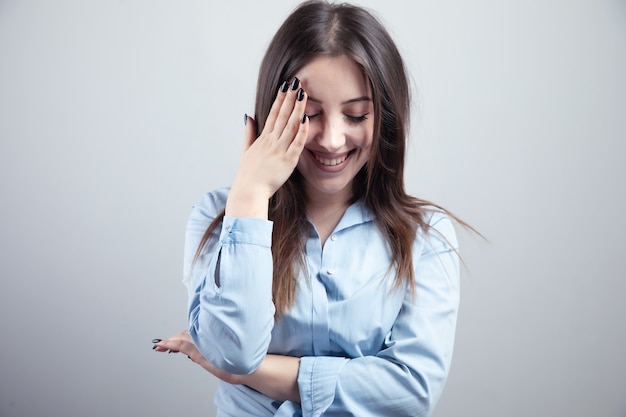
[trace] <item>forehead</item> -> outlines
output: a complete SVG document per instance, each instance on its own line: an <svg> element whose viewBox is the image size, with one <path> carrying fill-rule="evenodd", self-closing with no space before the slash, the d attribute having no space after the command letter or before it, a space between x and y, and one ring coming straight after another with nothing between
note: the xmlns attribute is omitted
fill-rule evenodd
<svg viewBox="0 0 626 417"><path fill-rule="evenodd" d="M343 102L362 97L369 97L371 94L368 81L360 66L355 61L344 55L338 56L334 56L322 55L315 58L299 70L296 75L302 82L304 88L309 96L323 102Z"/></svg>

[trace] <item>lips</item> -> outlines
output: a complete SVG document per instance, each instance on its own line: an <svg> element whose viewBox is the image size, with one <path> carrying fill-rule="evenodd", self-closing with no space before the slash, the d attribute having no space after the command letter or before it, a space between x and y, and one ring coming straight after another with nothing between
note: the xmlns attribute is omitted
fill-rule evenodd
<svg viewBox="0 0 626 417"><path fill-rule="evenodd" d="M320 164L326 167L334 167L340 165L345 162L348 158L351 152L348 152L341 154L334 155L322 154L310 151L315 160Z"/></svg>

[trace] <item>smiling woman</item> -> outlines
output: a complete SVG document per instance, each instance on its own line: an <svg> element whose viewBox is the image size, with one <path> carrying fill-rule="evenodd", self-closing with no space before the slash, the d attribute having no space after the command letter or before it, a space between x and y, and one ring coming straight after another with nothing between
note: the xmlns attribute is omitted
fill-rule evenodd
<svg viewBox="0 0 626 417"><path fill-rule="evenodd" d="M449 213L434 204L409 196L404 189L404 164L410 99L404 64L390 36L372 14L359 7L313 0L298 7L279 28L261 64L256 103L256 119L246 116L245 147L232 188L207 193L193 209L188 225L185 252L185 277L189 298L189 330L165 340L156 340L154 350L182 352L223 381L215 399L219 416L275 416L316 415L402 416L429 415L441 394L451 361L459 298L459 275L456 239Z"/></svg>
<svg viewBox="0 0 626 417"><path fill-rule="evenodd" d="M323 55L314 59L297 72L309 96L306 108L306 112L309 117L309 131L304 150L296 167L303 179L302 185L309 200L318 201L333 198L347 203L352 197L352 181L368 161L373 140L374 123L372 118L367 117L373 110L370 88L358 65L346 55L335 56Z"/></svg>

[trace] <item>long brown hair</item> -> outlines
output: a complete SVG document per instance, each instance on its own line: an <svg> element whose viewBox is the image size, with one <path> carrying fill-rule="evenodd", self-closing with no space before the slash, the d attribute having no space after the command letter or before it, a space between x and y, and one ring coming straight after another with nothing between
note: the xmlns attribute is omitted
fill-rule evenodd
<svg viewBox="0 0 626 417"><path fill-rule="evenodd" d="M425 217L426 213L434 208L446 212L442 208L429 202L407 195L404 184L404 170L406 143L410 112L410 91L404 63L392 38L379 21L365 9L347 4L334 4L315 0L303 3L286 19L273 38L260 66L255 107L257 128L257 134L262 131L280 83L293 78L298 70L319 55L348 56L360 66L370 84L374 108L374 143L369 160L353 181L353 193L354 201L362 198L373 214L391 250L390 271L395 265L395 285L407 284L412 293L415 289L412 253L412 246L418 229L429 230ZM273 266L273 300L278 318L295 303L298 273L304 268L304 249L309 228L305 208L306 198L302 190L300 173L296 170L270 200L268 218L274 222L272 240ZM196 255L196 260L223 219L223 211L209 226L200 243Z"/></svg>

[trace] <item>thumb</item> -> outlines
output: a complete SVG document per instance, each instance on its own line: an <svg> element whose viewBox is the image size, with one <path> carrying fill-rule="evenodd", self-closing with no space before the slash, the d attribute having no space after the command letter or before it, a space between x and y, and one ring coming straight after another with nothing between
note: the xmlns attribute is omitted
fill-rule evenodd
<svg viewBox="0 0 626 417"><path fill-rule="evenodd" d="M257 136L257 130L256 121L251 117L244 113L244 122L245 126L244 135L244 144L243 151L246 151L252 144L256 140Z"/></svg>

